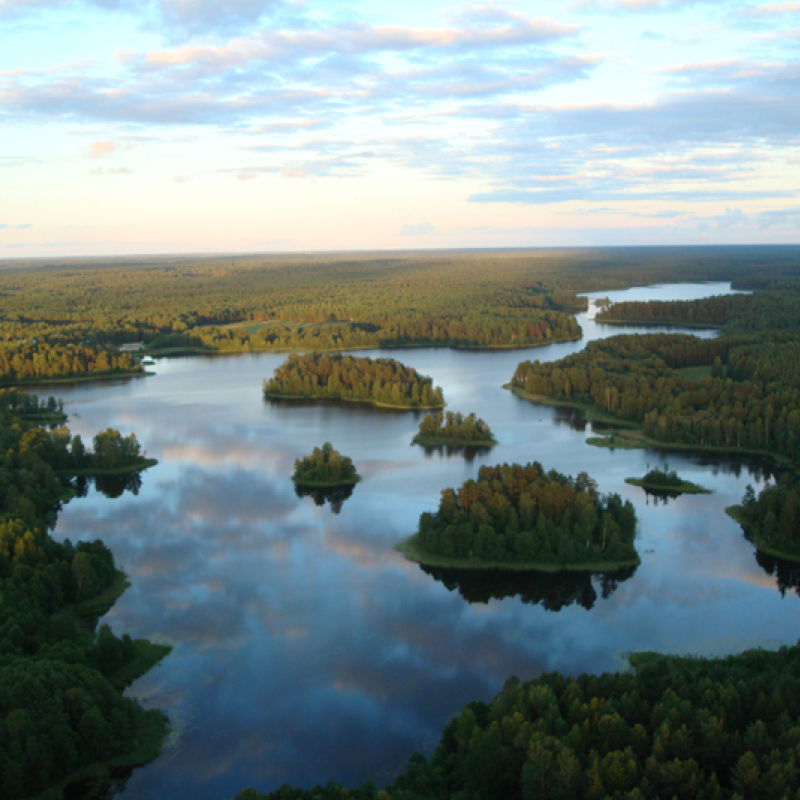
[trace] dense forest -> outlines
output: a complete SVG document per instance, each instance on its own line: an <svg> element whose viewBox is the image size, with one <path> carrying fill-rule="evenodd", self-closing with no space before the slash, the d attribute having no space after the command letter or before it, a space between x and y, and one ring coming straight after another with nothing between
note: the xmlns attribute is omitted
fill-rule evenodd
<svg viewBox="0 0 800 800"><path fill-rule="evenodd" d="M305 791L284 787L268 795L247 788L235 800L488 800L716 800L781 800L798 796L800 773L797 760L800 741L800 647L790 647L775 653L752 651L721 659L698 659L639 654L630 658L635 670L570 678L552 672L524 684L512 677L491 703L470 702L445 728L438 746L429 760L416 753L399 776L385 790L377 791L371 783L350 791L334 784Z"/></svg>
<svg viewBox="0 0 800 800"><path fill-rule="evenodd" d="M600 495L595 482L585 472L572 479L553 470L546 472L539 462L526 465L480 466L477 481L469 479L456 491L451 488L444 489L437 512L421 514L418 532L409 541L404 552L422 563L446 566L449 559L453 566L480 566L496 564L520 566L593 569L598 570L639 563L633 542L636 531L636 516L631 502L623 503L618 494Z"/></svg>
<svg viewBox="0 0 800 800"><path fill-rule="evenodd" d="M530 396L585 403L626 422L636 423L649 439L661 443L774 453L800 462L800 360L800 345L786 332L765 331L760 334L706 339L677 334L627 335L591 342L583 351L551 363L520 362L510 385ZM703 367L699 375L686 367Z"/></svg>
<svg viewBox="0 0 800 800"><path fill-rule="evenodd" d="M295 483L304 487L331 488L339 486L351 486L357 483L360 479L354 465L349 457L342 455L327 442L320 448L315 447L311 455L295 460L295 467L292 479Z"/></svg>
<svg viewBox="0 0 800 800"><path fill-rule="evenodd" d="M793 247L743 248L625 248L527 251L447 252L388 256L384 254L134 258L30 261L4 261L0 268L0 382L7 383L137 371L135 363L117 348L125 343L142 342L148 352L175 350L241 352L295 349L313 351L416 345L467 347L527 347L580 337L581 331L571 313L585 308L586 300L575 293L667 281L736 280L742 288L769 289L800 274L800 253Z"/></svg>
<svg viewBox="0 0 800 800"><path fill-rule="evenodd" d="M49 535L65 490L55 471L76 463L73 454L80 437L71 437L63 426L48 432L40 426L41 419L52 415L55 404L12 390L0 390L0 583L0 743L0 796L7 798L29 797L89 766L103 762L134 765L154 757L165 732L165 717L158 711L145 711L133 700L123 697L120 690L168 650L114 635L106 625L95 631L90 619L107 608L126 584L103 542L57 543ZM109 431L99 435L101 444L110 436L132 445L135 440ZM83 453L84 460L103 459L102 454Z"/></svg>
<svg viewBox="0 0 800 800"><path fill-rule="evenodd" d="M418 434L413 438L413 443L427 446L442 445L488 446L496 443L488 424L473 413L466 416L458 412L449 412L425 415L420 424Z"/></svg>
<svg viewBox="0 0 800 800"><path fill-rule="evenodd" d="M800 562L800 482L794 477L785 473L778 482L765 485L757 496L749 486L740 506L731 509L732 515L742 524L747 536L759 549L776 556Z"/></svg>
<svg viewBox="0 0 800 800"><path fill-rule="evenodd" d="M419 375L413 368L407 367L395 360L382 358L376 359L340 355L310 354L304 356L292 355L276 370L272 379L263 383L264 398L297 398L334 399L367 402L379 405L414 409L421 408L439 408L445 404L441 388L433 387L431 378Z"/></svg>

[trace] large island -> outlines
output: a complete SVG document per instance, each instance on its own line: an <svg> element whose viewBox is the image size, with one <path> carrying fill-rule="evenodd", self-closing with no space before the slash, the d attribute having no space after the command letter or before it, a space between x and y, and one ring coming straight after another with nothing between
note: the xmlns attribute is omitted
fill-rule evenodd
<svg viewBox="0 0 800 800"><path fill-rule="evenodd" d="M433 387L431 378L419 375L415 370L393 359L375 359L345 355L314 354L292 355L276 370L272 379L264 382L263 392L266 399L328 399L367 402L375 405L397 408L422 409L440 408L445 405L441 387Z"/></svg>
<svg viewBox="0 0 800 800"><path fill-rule="evenodd" d="M482 466L477 481L467 480L458 491L448 488L443 491L438 512L421 514L418 532L397 547L409 559L428 566L486 569L611 571L637 565L640 560L633 544L636 530L636 516L631 502L623 502L618 494L600 495L595 482L584 472L573 478L554 471L545 472L540 462L524 465L504 464L493 467Z"/></svg>

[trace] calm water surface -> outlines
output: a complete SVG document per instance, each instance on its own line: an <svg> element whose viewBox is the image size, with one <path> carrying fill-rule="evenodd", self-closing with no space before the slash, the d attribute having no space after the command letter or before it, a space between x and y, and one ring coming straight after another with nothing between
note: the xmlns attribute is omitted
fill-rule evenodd
<svg viewBox="0 0 800 800"><path fill-rule="evenodd" d="M552 669L572 674L618 669L629 651L717 654L794 642L800 635L797 596L782 592L723 508L739 501L747 484L761 485L762 475L747 463L641 451L609 451L584 444L592 428L570 413L521 401L504 389L520 359L554 360L584 347L587 340L621 332L580 315L585 341L524 351L482 353L432 349L373 351L408 363L443 387L449 409L476 413L490 424L500 444L488 455L430 454L410 445L420 415L351 405L264 403L260 385L285 358L281 354L160 360L154 377L111 384L59 387L74 431L88 437L109 426L135 433L159 466L144 473L140 490L111 499L96 491L66 506L60 517L55 536L105 540L133 583L106 618L116 632L172 643L172 654L131 689L146 706L167 710L175 732L160 759L133 773L124 791L124 800L221 800L250 785L267 791L286 782L307 786L332 780L355 785L369 775L379 783L391 779L415 750L431 753L445 722L470 700L492 698L511 674L526 679ZM432 575L398 555L392 546L414 531L420 512L435 510L441 490L475 476L481 464L532 460L571 475L586 469L605 490L633 500L640 518L639 549L643 562L633 575L615 579L517 577L509 583L450 573ZM296 496L290 477L295 460L326 440L354 460L363 478L349 499L332 505ZM658 506L623 480L665 460L683 476L714 491L710 496L685 496ZM677 285L598 294L616 299L681 299L729 292L729 285Z"/></svg>

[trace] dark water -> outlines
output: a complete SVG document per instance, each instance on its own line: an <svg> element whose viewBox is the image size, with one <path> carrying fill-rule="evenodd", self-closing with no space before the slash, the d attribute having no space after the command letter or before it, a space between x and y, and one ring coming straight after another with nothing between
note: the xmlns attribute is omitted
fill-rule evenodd
<svg viewBox="0 0 800 800"><path fill-rule="evenodd" d="M63 509L55 535L72 539L103 538L133 583L106 618L115 630L173 644L173 654L132 687L134 695L170 714L174 733L161 758L131 776L123 797L198 800L229 798L246 785L268 790L286 782L307 786L332 780L355 785L369 775L380 783L392 778L415 750L431 752L446 721L470 700L491 698L512 674L528 679L550 669L571 673L618 669L630 650L714 654L795 642L800 632L794 573L762 561L723 508L739 501L747 484L761 485L761 472L745 463L668 454L666 461L683 476L714 491L659 503L623 481L665 461L657 452L601 450L584 444L592 428L574 414L530 404L502 389L522 358L556 359L583 347L587 341L532 350L490 353L421 349L383 352L435 378L453 411L475 412L490 424L499 443L490 453L429 453L410 445L419 416L352 405L264 404L260 384L285 357L266 355L158 361L155 377L107 385L60 387L73 429L86 437L109 426L136 433L148 454L160 461L132 491L90 492ZM419 513L436 509L440 491L475 476L480 464L535 460L569 475L585 469L601 486L633 501L639 515L641 564L632 576L482 579L457 573L429 573L399 556L392 546L415 530ZM363 478L349 497L298 497L290 478L294 460L327 441L352 458ZM606 293L614 298L687 298L719 293L728 286L674 286ZM617 334L581 316L587 338Z"/></svg>

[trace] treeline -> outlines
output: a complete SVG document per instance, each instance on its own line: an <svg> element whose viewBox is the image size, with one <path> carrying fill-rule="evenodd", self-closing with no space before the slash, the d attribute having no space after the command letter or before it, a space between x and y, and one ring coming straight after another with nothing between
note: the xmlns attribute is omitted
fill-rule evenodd
<svg viewBox="0 0 800 800"><path fill-rule="evenodd" d="M729 337L707 340L676 334L628 335L592 342L583 351L552 363L521 362L514 375L511 385L530 394L589 404L627 421L640 424L645 434L655 441L705 447L709 446L773 452L800 461L800 389L797 382L800 369L800 347L796 344L785 346L786 334L767 332L749 337ZM681 373L680 367L709 366L709 374L698 378Z"/></svg>
<svg viewBox="0 0 800 800"><path fill-rule="evenodd" d="M742 525L749 539L760 549L777 556L794 560L800 560L800 484L797 479L785 474L778 482L764 486L757 497L749 485L740 506L735 508L735 517Z"/></svg>
<svg viewBox="0 0 800 800"><path fill-rule="evenodd" d="M602 495L598 493L596 484L585 472L572 479L553 470L546 473L540 463L534 462L527 465L505 464L494 467L481 466L477 481L469 479L457 491L451 488L444 489L436 514L424 513L420 517L418 533L413 537L413 546L421 555L423 564L426 555L481 562L567 566L620 563L639 562L633 542L636 530L636 515L630 501L623 503L618 494Z"/></svg>
<svg viewBox="0 0 800 800"><path fill-rule="evenodd" d="M230 352L277 350L338 350L362 347L423 345L463 347L525 347L580 337L580 329L571 314L586 307L582 292L680 280L735 280L773 286L777 277L787 281L800 274L800 249L789 246L776 248L634 248L419 254L391 256L316 255L134 258L83 261L5 262L0 270L0 344L13 345L34 340L50 351L71 346L97 349L107 353L125 343L144 342L148 349L209 349ZM57 376L91 373L88 363L77 372L74 358Z"/></svg>
<svg viewBox="0 0 800 800"><path fill-rule="evenodd" d="M425 415L420 424L418 434L413 438L414 443L426 445L446 444L461 445L491 445L497 443L488 424L473 413L465 415L459 412L448 412L442 413Z"/></svg>
<svg viewBox="0 0 800 800"><path fill-rule="evenodd" d="M722 327L727 334L748 333L766 330L800 330L800 282L791 282L779 291L772 287L767 291L759 291L752 295L737 294L683 301L630 301L612 304L596 314L596 321L610 323L617 322L668 325L668 324Z"/></svg>
<svg viewBox="0 0 800 800"><path fill-rule="evenodd" d="M118 640L105 625L97 634L90 623L76 614L87 601L95 607L104 593L111 598L121 590L113 588L122 580L109 550L101 542L57 543L47 533L60 506L63 487L56 476L52 454L63 453L70 436L60 429L49 433L38 426L36 410L19 399L19 392L0 391L0 607L3 611L0 627L0 796L11 798L32 796L80 769L116 757L132 757L136 764L154 757L165 730L165 718L160 712L143 710L136 702L121 695L119 673L137 654L137 644L126 636ZM38 405L39 412L50 407L45 403Z"/></svg>
<svg viewBox="0 0 800 800"><path fill-rule="evenodd" d="M379 405L410 408L436 408L445 405L441 387L433 387L431 378L419 375L414 369L392 359L374 359L340 355L309 354L291 356L276 370L272 379L264 382L263 390L265 398L299 398L338 399L369 402Z"/></svg>
<svg viewBox="0 0 800 800"><path fill-rule="evenodd" d="M305 791L284 787L267 795L247 788L235 800L449 800L454 797L487 800L657 800L793 799L800 788L797 748L800 744L800 649L793 647L774 652L752 651L721 659L700 659L641 654L630 657L635 671L570 678L552 672L525 684L512 677L491 703L471 702L445 726L439 745L429 759L415 753L400 776L379 792L371 783L350 791L334 784Z"/></svg>
<svg viewBox="0 0 800 800"><path fill-rule="evenodd" d="M42 341L42 342L0 343L0 384L11 384L90 375L100 376L118 374L142 373L142 367L134 362L130 354L110 351L102 347L68 343Z"/></svg>
<svg viewBox="0 0 800 800"><path fill-rule="evenodd" d="M296 484L306 487L318 487L323 488L344 485L354 485L360 479L351 459L347 456L343 456L328 443L324 443L321 449L315 447L311 455L295 460L295 467L292 479Z"/></svg>

